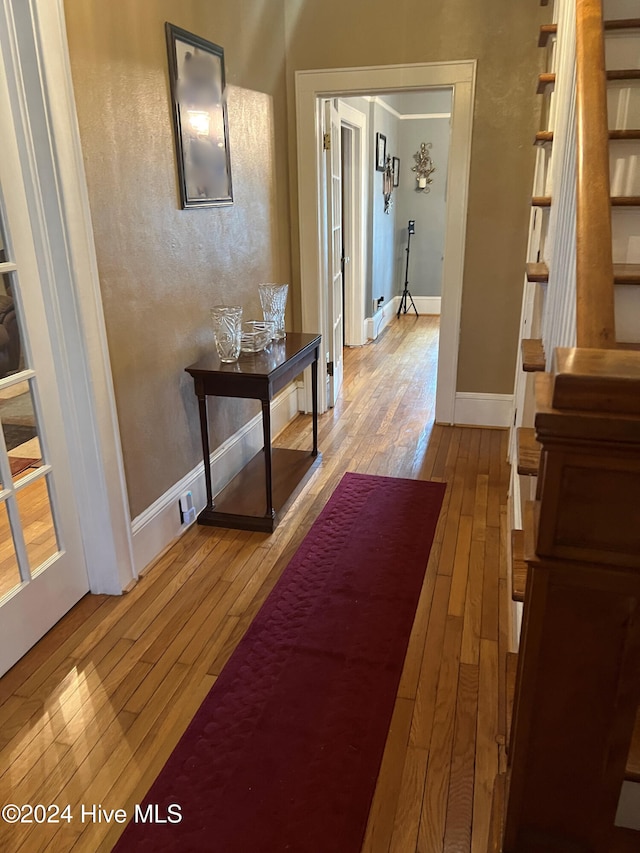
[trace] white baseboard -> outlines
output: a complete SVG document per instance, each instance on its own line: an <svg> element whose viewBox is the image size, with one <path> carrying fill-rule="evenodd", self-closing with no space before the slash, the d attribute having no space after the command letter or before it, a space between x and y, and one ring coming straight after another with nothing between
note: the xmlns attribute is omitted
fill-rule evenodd
<svg viewBox="0 0 640 853"><path fill-rule="evenodd" d="M397 295L390 302L382 306L373 316L365 319L365 339L371 340L375 340L397 313L401 300L401 296ZM413 300L419 315L441 315L441 297L431 296L414 296ZM409 302L409 311L406 313L413 313L413 309Z"/></svg>
<svg viewBox="0 0 640 853"><path fill-rule="evenodd" d="M496 427L510 427L513 417L513 395L466 392L457 392L455 396L454 423L460 425Z"/></svg>
<svg viewBox="0 0 640 853"><path fill-rule="evenodd" d="M437 296L412 296L417 310L420 315L441 315L441 297Z"/></svg>
<svg viewBox="0 0 640 853"><path fill-rule="evenodd" d="M388 303L382 306L373 316L365 319L365 339L371 340L375 340L394 317L399 304L399 297L396 297Z"/></svg>
<svg viewBox="0 0 640 853"><path fill-rule="evenodd" d="M413 302L419 315L441 315L441 296L412 296ZM401 295L395 297L392 301L394 313L397 312L401 302ZM408 300L408 309L407 313L415 316L411 302Z"/></svg>
<svg viewBox="0 0 640 853"><path fill-rule="evenodd" d="M134 564L137 573L144 569L186 529L187 525L181 523L178 501L180 496L187 491L192 492L194 506L198 513L206 504L204 465L200 463L132 521L132 529ZM262 416L260 412L211 454L212 489L215 495L235 476L263 445L262 428ZM276 436L299 412L297 384L292 382L272 401L271 410L272 433Z"/></svg>

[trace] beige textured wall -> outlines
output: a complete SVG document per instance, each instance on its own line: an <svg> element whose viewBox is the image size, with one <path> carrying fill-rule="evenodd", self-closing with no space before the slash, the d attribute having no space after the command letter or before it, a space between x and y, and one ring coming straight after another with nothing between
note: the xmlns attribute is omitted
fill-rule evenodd
<svg viewBox="0 0 640 853"><path fill-rule="evenodd" d="M289 281L289 248L283 0L128 0L124 3L101 0L65 0L72 70L97 250L100 278L132 516L138 515L201 459L197 406L191 379L183 370L212 345L208 308L221 301L244 305L247 316L259 316L258 281ZM224 46L229 97L229 118L234 206L216 209L180 210L169 97L164 22L168 21ZM260 410L257 402L229 401L211 413L213 449Z"/></svg>
<svg viewBox="0 0 640 853"><path fill-rule="evenodd" d="M403 0L391 5L385 0L286 0L287 70L290 123L290 159L295 164L294 77L295 70L471 59L478 59L459 360L457 391L512 393L534 160L532 141L539 124L536 79L543 57L536 44L539 24L551 19L548 9L540 9L539 0L449 0L443 1ZM292 220L297 220L297 180L293 170L291 185ZM297 234L293 234L293 275L298 276Z"/></svg>
<svg viewBox="0 0 640 853"><path fill-rule="evenodd" d="M380 0L184 0L133 0L129 2L65 0L68 36L132 515L138 515L200 460L200 448L196 400L185 367L212 345L208 309L218 301L240 302L249 314L259 314L256 285L261 280L291 280L291 304L295 318L299 310L293 71L298 69L478 58L478 82L473 145L458 391L510 392L512 386L533 160L532 136L537 126L534 78L541 60L535 41L538 24L549 17L536 0L448 1L443 3L403 0L392 9ZM182 211L179 206L168 85L164 24L166 20L225 46L235 204L229 208ZM211 415L214 448L257 412L257 404L228 400Z"/></svg>

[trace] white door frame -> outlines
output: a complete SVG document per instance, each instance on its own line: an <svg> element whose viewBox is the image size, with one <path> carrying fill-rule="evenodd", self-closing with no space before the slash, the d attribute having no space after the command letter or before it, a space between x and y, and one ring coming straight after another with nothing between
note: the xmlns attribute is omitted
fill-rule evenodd
<svg viewBox="0 0 640 853"><path fill-rule="evenodd" d="M324 233L323 242L328 248L323 265L323 280L327 282L327 302L328 334L324 339L327 363L331 363L333 368L328 378L326 406L333 407L336 403L339 396L343 376L344 330L344 306L343 301L344 281L339 257L342 253L343 243L341 135L341 125L336 99L322 101L325 134L329 134L330 142L324 156L323 211Z"/></svg>
<svg viewBox="0 0 640 853"><path fill-rule="evenodd" d="M91 592L119 594L135 579L130 518L87 190L75 107L62 0L0 0L0 35L15 120L22 170L20 179L26 191L38 259L43 293L53 345L53 362L60 385L65 433L71 452L73 478Z"/></svg>
<svg viewBox="0 0 640 853"><path fill-rule="evenodd" d="M341 124L351 131L352 143L351 147L349 208L343 211L343 217L350 219L348 233L350 237L349 274L345 277L349 283L345 288L345 345L350 346L361 346L366 342L365 325L365 290L367 249L368 235L367 230L368 176L368 119L367 115L341 100L338 105Z"/></svg>
<svg viewBox="0 0 640 853"><path fill-rule="evenodd" d="M301 71L296 72L297 150L300 239L302 331L328 333L324 282L321 207L322 165L321 139L322 127L318 107L318 99L437 87L453 87L450 154L447 179L448 193L445 234L442 299L435 418L440 423L453 423L455 403L467 212L476 67L476 60L449 62ZM323 389L326 382L326 366L322 361L319 366L319 387ZM309 387L305 396L310 399Z"/></svg>

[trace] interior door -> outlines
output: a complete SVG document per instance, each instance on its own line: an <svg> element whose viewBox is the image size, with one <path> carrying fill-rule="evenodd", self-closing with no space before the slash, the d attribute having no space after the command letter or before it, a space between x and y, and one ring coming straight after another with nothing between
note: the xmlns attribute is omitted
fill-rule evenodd
<svg viewBox="0 0 640 853"><path fill-rule="evenodd" d="M328 219L327 227L328 243L327 284L328 289L327 300L328 321L327 326L329 332L327 344L328 356L328 406L333 407L337 401L343 377L343 291L342 258L343 245L342 224L341 129L339 116L334 99L325 102L325 138L329 143L326 147L327 203L326 207Z"/></svg>
<svg viewBox="0 0 640 853"><path fill-rule="evenodd" d="M89 587L72 484L62 408L53 362L50 334L56 323L45 307L13 120L4 66L0 55L0 188L0 675L4 673L88 591Z"/></svg>

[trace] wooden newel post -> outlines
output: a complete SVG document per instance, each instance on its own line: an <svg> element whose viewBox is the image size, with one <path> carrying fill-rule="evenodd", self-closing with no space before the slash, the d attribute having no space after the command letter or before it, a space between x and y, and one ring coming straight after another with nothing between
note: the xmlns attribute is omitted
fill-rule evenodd
<svg viewBox="0 0 640 853"><path fill-rule="evenodd" d="M537 388L536 434L542 448L537 501L531 504L525 538L529 565L510 750L510 771L503 845L504 853L606 852L616 850L614 820L640 698L640 352L586 349L557 349L555 375L541 374Z"/></svg>

